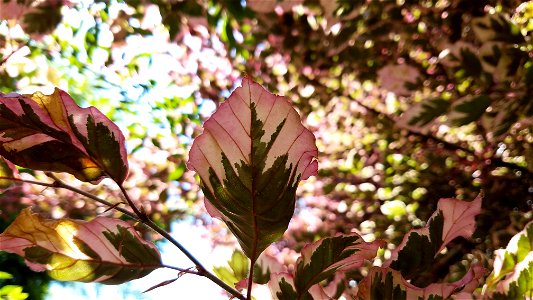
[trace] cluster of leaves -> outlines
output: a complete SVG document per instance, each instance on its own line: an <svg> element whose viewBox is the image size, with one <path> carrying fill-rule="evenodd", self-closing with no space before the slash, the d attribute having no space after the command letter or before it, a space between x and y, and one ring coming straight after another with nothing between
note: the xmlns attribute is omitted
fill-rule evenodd
<svg viewBox="0 0 533 300"><path fill-rule="evenodd" d="M348 271L362 268L366 262L375 258L378 250L387 244L382 239L367 243L358 233L344 234L323 238L303 248L292 272L277 272L284 267L254 266L264 250L283 235L294 212L297 184L318 172L317 151L313 134L301 124L299 115L285 98L271 94L257 83L245 77L241 84L204 125L204 132L194 141L189 157L189 167L199 174L205 196L205 205L208 213L223 220L236 238L250 263L245 265L236 253L230 262L237 289L247 289L246 298L231 287L214 281L240 299L251 299L254 280L268 284L273 296L279 299L312 299L337 298L345 294L358 299L393 298L404 299L419 298L428 299L447 298L458 292L472 293L481 282L485 269L475 262L461 279L448 283L427 283L420 287L409 281L417 274L431 267L448 244L458 237L470 238L475 230L475 218L481 211L481 196L470 202L453 199L441 199L435 212L424 227L409 231L381 266L370 267L367 275L356 288L350 288ZM123 136L118 128L94 107L80 109L65 92L56 90L53 94L2 95L0 99L0 119L3 185L5 189L17 179L13 161L20 166L47 171L71 173L81 180L96 183L104 176L112 179L122 190L132 212L122 211L150 227L170 240L129 198L122 185L128 170ZM22 211L0 236L0 249L23 256L27 265L35 271L47 271L52 278L60 280L120 284L146 275L163 265L156 247L143 239L129 223L103 216L87 221L69 219L49 220L35 214L29 208ZM529 292L532 285L530 273L532 263L529 225L524 233L516 236L509 246L515 248L515 253L504 252L498 256L506 270L497 267L487 285L496 295L516 295ZM51 151L51 143L66 157L42 156ZM198 271L190 273L206 276L206 270L192 258ZM319 284L324 280L332 281L325 288ZM57 187L69 187L58 180ZM510 260L516 264L510 267L504 260ZM218 268L217 273L224 274L224 269ZM180 251L186 251L176 242ZM254 277L255 269L260 273Z"/></svg>
<svg viewBox="0 0 533 300"><path fill-rule="evenodd" d="M96 105L127 130L130 175L125 182L134 203L159 225L166 225L184 213L197 212L195 204L199 190L191 173L186 171L187 150L205 115L200 112L212 98L216 106L241 72L248 73L277 93L291 95L291 100L307 117L306 121L317 138L321 171L297 191L296 213L279 249L300 251L309 242L338 233L358 232L365 238L387 239L398 245L411 227L418 227L435 211L439 197L473 198L483 189L485 195L474 243L457 240L448 245L448 253L438 256L430 272L421 272L410 280L420 286L443 280L451 267L450 277L458 278L467 272L465 265L473 248L490 265L492 251L505 246L513 235L522 230L533 215L531 124L531 30L531 1L354 1L152 1L83 2L76 5L65 1L1 1L0 5L0 89L5 93L45 85L60 86L81 103ZM49 215L84 218L107 208L81 198L71 190L43 190L24 183L1 194L3 217L10 222L23 207L34 204ZM99 186L83 185L85 191L121 202L120 193L104 180ZM40 180L49 178L30 169L22 169L23 178ZM129 121L149 107L151 122ZM354 269L353 279L362 280L363 273ZM386 257L394 250L391 243L383 253ZM168 74L164 80L152 74ZM220 231L216 222L211 229Z"/></svg>

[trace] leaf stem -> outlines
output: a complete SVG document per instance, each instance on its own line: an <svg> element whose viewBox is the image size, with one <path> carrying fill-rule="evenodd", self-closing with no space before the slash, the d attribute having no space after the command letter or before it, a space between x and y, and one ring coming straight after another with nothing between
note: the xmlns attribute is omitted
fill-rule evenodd
<svg viewBox="0 0 533 300"><path fill-rule="evenodd" d="M249 300L252 299L251 296L253 282L253 278L255 261L250 260L250 266L248 279L247 294L246 300L247 299Z"/></svg>
<svg viewBox="0 0 533 300"><path fill-rule="evenodd" d="M235 297L242 300L246 300L243 295L233 288L228 285L220 279L208 271L189 251L168 233L168 232L161 228L151 220L148 217L145 213L140 211L135 205L129 196L125 188L121 184L117 182L117 184L124 196L126 200L141 221L146 225L158 233L178 248L195 266L198 271L194 274L201 276L203 276L209 279L222 288L231 294Z"/></svg>

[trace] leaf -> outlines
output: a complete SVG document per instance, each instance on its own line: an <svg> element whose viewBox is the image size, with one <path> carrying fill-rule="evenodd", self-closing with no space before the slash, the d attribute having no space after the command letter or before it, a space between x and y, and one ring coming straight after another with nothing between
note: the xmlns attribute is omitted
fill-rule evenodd
<svg viewBox="0 0 533 300"><path fill-rule="evenodd" d="M45 219L27 209L23 210L15 220L0 236L0 250L15 253L25 258L26 263L33 271L42 271L47 270L51 277L58 280L67 281L97 282L107 284L118 284L143 277L161 266L160 254L154 245L143 240L131 225L123 221L102 217L98 217L89 222L78 220L65 219L55 220Z"/></svg>
<svg viewBox="0 0 533 300"><path fill-rule="evenodd" d="M6 272L0 271L0 280L12 279L13 278L13 274L12 276L11 274Z"/></svg>
<svg viewBox="0 0 533 300"><path fill-rule="evenodd" d="M415 129L419 131L423 131L432 125L434 120L445 113L450 105L448 101L441 98L433 98L431 99L424 100L415 104L410 108L404 112L398 121L398 126Z"/></svg>
<svg viewBox="0 0 533 300"><path fill-rule="evenodd" d="M312 286L322 281L331 277L337 272L344 272L358 268L363 265L365 260L373 259L376 255L378 248L385 246L386 242L379 240L369 243L365 242L358 234L353 233L348 235L337 235L333 237L324 238L306 246L302 249L301 256L296 263L294 283L297 291L299 295L306 293Z"/></svg>
<svg viewBox="0 0 533 300"><path fill-rule="evenodd" d="M487 108L491 105L491 100L488 96L484 95L479 96L471 97L466 97L458 100L452 104L450 115L449 113L448 117L451 123L455 126L462 126L478 120L483 114Z"/></svg>
<svg viewBox="0 0 533 300"><path fill-rule="evenodd" d="M483 296L492 299L515 299L524 296L533 297L533 221L527 224L524 229L512 237L505 249L496 250L493 270L487 279L483 291Z"/></svg>
<svg viewBox="0 0 533 300"><path fill-rule="evenodd" d="M318 164L316 160L317 150L313 134L302 125L298 114L286 98L271 94L257 83L245 77L242 82L242 87L237 88L204 125L204 132L195 139L189 154L188 168L197 172L200 176L202 189L206 197L205 204L208 211L212 216L221 218L237 238L245 254L254 262L264 249L283 235L293 214L295 205L295 193L299 181L317 173Z"/></svg>
<svg viewBox="0 0 533 300"><path fill-rule="evenodd" d="M298 299L296 290L292 276L287 273L283 272L281 273L275 273L271 274L271 278L268 284L272 295L274 299ZM310 295L306 293L306 297L310 297ZM313 299L311 298L300 298L303 299Z"/></svg>
<svg viewBox="0 0 533 300"><path fill-rule="evenodd" d="M126 178L128 167L124 138L119 128L103 114L94 107L80 108L67 93L56 88L52 95L45 95L39 92L29 95L7 94L0 94L0 154L15 164L31 169L71 173L82 181L96 182L106 176L110 177L120 184Z"/></svg>
<svg viewBox="0 0 533 300"><path fill-rule="evenodd" d="M389 268L379 267L372 267L366 277L360 283L356 299L364 300L369 299L392 299L396 300L409 299L447 299L456 292L462 291L471 292L475 289L484 275L485 269L479 265L473 265L465 275L458 281L450 283L434 283L424 288L420 288L413 285L403 278L400 272L394 270Z"/></svg>
<svg viewBox="0 0 533 300"><path fill-rule="evenodd" d="M0 177L9 177L13 178L17 172L16 167L9 161L0 156ZM0 178L0 191L4 190L12 186L13 182L12 180Z"/></svg>
<svg viewBox="0 0 533 300"><path fill-rule="evenodd" d="M26 299L30 296L29 295L28 293L23 292L23 288L22 286L14 285L6 285L0 288L0 299L15 300L21 300Z"/></svg>
<svg viewBox="0 0 533 300"><path fill-rule="evenodd" d="M325 289L316 285L325 280L333 277L339 272L346 272L363 266L365 260L369 260L375 257L378 248L385 246L386 242L378 240L370 243L365 242L358 234L354 234L343 235L339 234L333 237L327 237L305 246L302 250L301 254L296 263L294 277L288 274L276 277L278 281L273 282L272 276L269 285L275 290L283 290L282 282L278 280L283 279L293 287L296 295L296 299L313 299L312 294L317 295L322 295L327 294Z"/></svg>
<svg viewBox="0 0 533 300"><path fill-rule="evenodd" d="M247 278L249 270L249 262L247 258L243 253L238 250L234 250L232 254L231 258L228 262L229 267L223 266L214 267L215 274L230 286L235 286L235 284L244 279Z"/></svg>
<svg viewBox="0 0 533 300"><path fill-rule="evenodd" d="M410 279L421 271L426 270L432 265L435 257L450 242L457 237L461 236L469 239L475 230L475 216L480 213L482 199L479 195L474 201L468 202L450 198L439 200L437 209L430 218L425 227L409 231L404 237L400 245L392 251L391 256L382 266L391 268L400 271L403 277Z"/></svg>

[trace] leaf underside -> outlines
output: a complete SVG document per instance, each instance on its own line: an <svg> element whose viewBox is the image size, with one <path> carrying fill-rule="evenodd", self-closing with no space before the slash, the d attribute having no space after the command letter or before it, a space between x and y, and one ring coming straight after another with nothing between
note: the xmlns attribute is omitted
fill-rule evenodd
<svg viewBox="0 0 533 300"><path fill-rule="evenodd" d="M28 208L20 213L15 220L0 236L0 250L15 253L25 258L27 265L35 271L47 271L52 278L65 281L97 282L107 284L119 284L145 276L157 268L161 267L161 261L159 253L154 245L143 240L131 225L123 221L102 217L98 217L89 222L85 221L66 219L55 220L45 219L34 213Z"/></svg>
<svg viewBox="0 0 533 300"><path fill-rule="evenodd" d="M62 172L68 172L83 181L96 182L107 176L121 184L126 178L128 167L124 142L124 137L118 127L104 115L94 107L80 108L66 92L56 89L52 95L45 95L39 92L31 95L7 94L0 94L0 154L13 163L23 167L39 170Z"/></svg>
<svg viewBox="0 0 533 300"><path fill-rule="evenodd" d="M247 78L243 78L242 87L237 88L204 125L204 132L196 138L191 149L188 167L198 173L201 179L201 186L206 198L206 207L212 216L221 218L238 240L246 255L254 262L264 249L283 235L294 212L296 187L301 179L306 179L317 172L317 163L315 159L317 152L314 135L302 125L298 114L285 98L271 94L258 84Z"/></svg>

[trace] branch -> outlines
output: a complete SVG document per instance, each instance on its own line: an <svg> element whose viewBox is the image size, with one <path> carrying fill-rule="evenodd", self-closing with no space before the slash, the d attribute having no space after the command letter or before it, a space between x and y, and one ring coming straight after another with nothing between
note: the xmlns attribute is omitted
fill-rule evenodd
<svg viewBox="0 0 533 300"><path fill-rule="evenodd" d="M143 223L158 233L174 245L185 255L193 262L197 270L196 275L203 276L209 279L222 288L231 294L235 297L242 300L247 300L244 296L236 290L228 285L220 279L208 271L189 251L168 233L168 232L161 228L151 220L148 217L145 213L140 211L135 205L129 196L122 184L117 183L126 200L130 205L141 221Z"/></svg>
<svg viewBox="0 0 533 300"><path fill-rule="evenodd" d="M20 178L8 177L0 176L0 179L9 180L37 185L46 187L57 188L61 188L69 190L84 196L94 201L104 205L121 212L124 214L137 221L141 221L136 215L129 211L114 204L82 190L76 188L65 183L52 174L46 174L54 180L54 182L50 183L38 181L22 179Z"/></svg>
<svg viewBox="0 0 533 300"><path fill-rule="evenodd" d="M432 135L421 133L405 127L399 128L407 131L408 135L415 136L427 141L430 140L443 145L448 149L453 150L460 150L472 155L476 157L477 160L485 162L488 160L483 158L482 154L477 153L476 151L463 146L462 145L449 142L441 138ZM512 169L514 169L526 174L533 175L533 171L532 171L525 167L512 163L504 161L502 158L494 156L488 159L489 162L484 164L492 164L496 166L505 167ZM354 98L351 99L357 103L357 104L367 110L376 115L382 115L394 124L398 124L396 118L386 113L381 112L364 104L360 101Z"/></svg>
<svg viewBox="0 0 533 300"><path fill-rule="evenodd" d="M225 283L220 279L211 273L185 248L167 232L161 228L147 217L145 213L140 211L134 204L122 185L118 184L127 202L131 206L135 213L119 207L114 204L89 193L69 185L65 183L51 173L47 173L47 176L51 177L55 182L50 183L19 178L0 176L0 179L9 180L54 188L61 188L69 190L79 194L123 213L135 220L141 222L164 237L173 244L193 262L198 271L194 271L165 265L161 265L164 267L174 269L182 272L196 275L206 277L238 299L245 300L247 299L236 290Z"/></svg>

